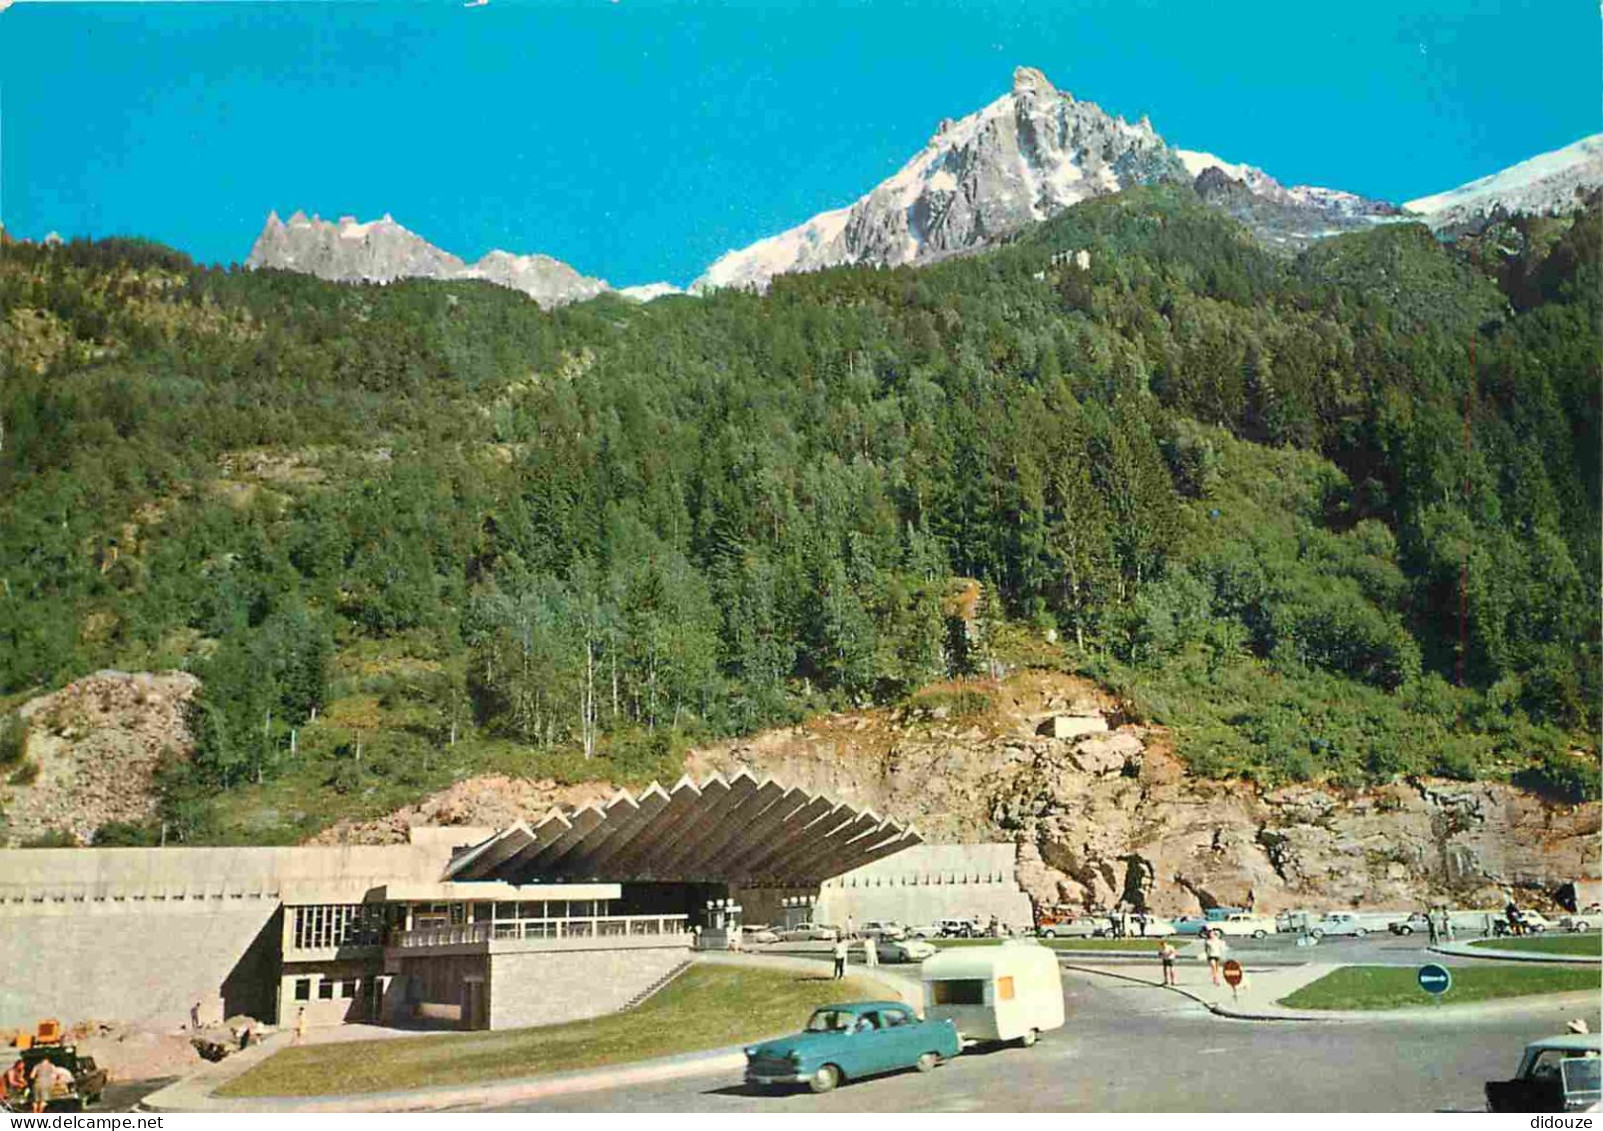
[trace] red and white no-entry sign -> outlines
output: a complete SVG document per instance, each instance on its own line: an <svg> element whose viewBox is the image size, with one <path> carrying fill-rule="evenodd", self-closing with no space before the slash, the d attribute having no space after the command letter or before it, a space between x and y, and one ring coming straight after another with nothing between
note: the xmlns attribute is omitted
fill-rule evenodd
<svg viewBox="0 0 1603 1131"><path fill-rule="evenodd" d="M1244 970L1238 961L1231 959L1225 962L1222 967L1222 972L1225 982L1233 988L1239 986L1244 978Z"/></svg>

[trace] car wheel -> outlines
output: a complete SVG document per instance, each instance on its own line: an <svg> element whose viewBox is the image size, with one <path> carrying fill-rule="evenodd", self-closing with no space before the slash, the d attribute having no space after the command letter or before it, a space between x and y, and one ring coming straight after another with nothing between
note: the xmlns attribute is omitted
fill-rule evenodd
<svg viewBox="0 0 1603 1131"><path fill-rule="evenodd" d="M1321 939L1324 935L1324 931L1319 928L1314 928L1310 930L1310 936L1316 939Z"/></svg>
<svg viewBox="0 0 1603 1131"><path fill-rule="evenodd" d="M1043 932L1045 938L1052 939L1056 939L1058 936L1056 930L1049 929ZM1585 929L1584 924L1581 929Z"/></svg>
<svg viewBox="0 0 1603 1131"><path fill-rule="evenodd" d="M1405 936L1413 933L1412 927L1405 925L1401 925L1397 927L1397 933Z"/></svg>
<svg viewBox="0 0 1603 1131"><path fill-rule="evenodd" d="M1021 1048L1028 1048L1033 1046L1037 1041L1039 1034L1038 1029L1032 1028L1018 1038L1018 1043Z"/></svg>
<svg viewBox="0 0 1603 1131"><path fill-rule="evenodd" d="M917 1060L915 1066L920 1073L929 1073L940 1064L941 1060L940 1056L934 1052L925 1052Z"/></svg>
<svg viewBox="0 0 1603 1131"><path fill-rule="evenodd" d="M1578 932L1584 932L1590 930L1590 923L1586 921L1579 921L1574 925L1574 930Z"/></svg>
<svg viewBox="0 0 1603 1131"><path fill-rule="evenodd" d="M1356 938L1363 938L1368 934L1367 929L1359 927L1355 929L1354 934Z"/></svg>
<svg viewBox="0 0 1603 1131"><path fill-rule="evenodd" d="M1267 932L1261 929L1253 932L1252 937L1255 939L1262 939L1267 936Z"/></svg>
<svg viewBox="0 0 1603 1131"><path fill-rule="evenodd" d="M809 1079L808 1084L811 1091L815 1093L822 1093L831 1091L839 1085L841 1078L840 1070L832 1064L827 1064L820 1067Z"/></svg>

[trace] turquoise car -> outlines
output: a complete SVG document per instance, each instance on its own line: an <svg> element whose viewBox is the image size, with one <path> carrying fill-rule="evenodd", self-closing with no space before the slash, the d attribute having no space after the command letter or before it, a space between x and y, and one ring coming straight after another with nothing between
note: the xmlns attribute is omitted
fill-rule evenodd
<svg viewBox="0 0 1603 1131"><path fill-rule="evenodd" d="M908 1005L895 1001L868 1001L822 1006L815 1011L802 1032L746 1048L746 1083L761 1087L788 1084L805 1084L814 1092L828 1092L843 1081L910 1068L926 1073L961 1051L961 1041L951 1020L922 1021Z"/></svg>

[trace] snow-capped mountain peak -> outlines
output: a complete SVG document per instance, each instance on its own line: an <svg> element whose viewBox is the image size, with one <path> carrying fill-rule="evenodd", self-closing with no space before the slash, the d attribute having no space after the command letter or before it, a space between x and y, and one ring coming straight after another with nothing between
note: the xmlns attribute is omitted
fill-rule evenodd
<svg viewBox="0 0 1603 1131"><path fill-rule="evenodd" d="M849 206L823 213L792 229L720 257L694 284L692 290L731 286L765 287L774 274L848 263L900 264L977 247L1084 199L1155 180L1184 178L1184 168L1145 119L1133 124L1056 89L1040 70L1019 66L1008 93L963 118L943 121L923 148L894 175Z"/></svg>
<svg viewBox="0 0 1603 1131"><path fill-rule="evenodd" d="M1603 134L1594 134L1562 148L1527 159L1498 172L1447 191L1409 201L1404 207L1422 216L1433 230L1459 229L1476 225L1500 208L1509 213L1551 213L1573 207L1577 191L1588 191L1603 186Z"/></svg>

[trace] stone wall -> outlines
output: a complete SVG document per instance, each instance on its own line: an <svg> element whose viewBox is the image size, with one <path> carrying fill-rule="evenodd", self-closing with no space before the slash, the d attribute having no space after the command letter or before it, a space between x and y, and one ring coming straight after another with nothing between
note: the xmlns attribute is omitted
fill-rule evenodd
<svg viewBox="0 0 1603 1131"><path fill-rule="evenodd" d="M489 1028L496 1029L552 1024L615 1012L690 956L686 945L682 942L660 948L598 949L580 951L507 953L493 954L490 959L489 997Z"/></svg>

